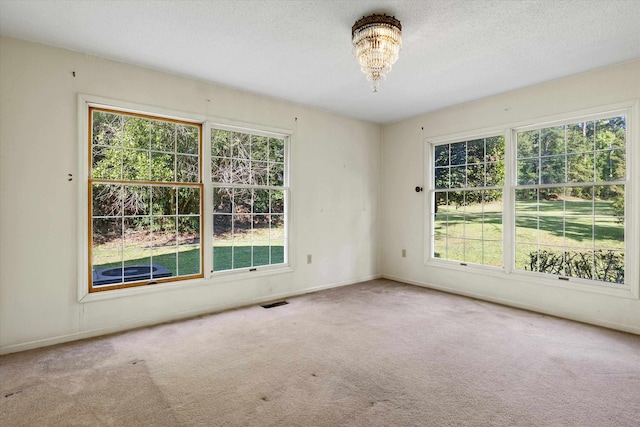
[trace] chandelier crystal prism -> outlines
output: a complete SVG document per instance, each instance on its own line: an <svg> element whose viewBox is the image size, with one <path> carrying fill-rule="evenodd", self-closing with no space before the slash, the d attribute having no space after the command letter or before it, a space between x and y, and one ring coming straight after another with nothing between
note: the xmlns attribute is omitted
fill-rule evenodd
<svg viewBox="0 0 640 427"><path fill-rule="evenodd" d="M387 74L391 71L392 65L397 61L401 45L401 22L394 17L383 14L373 14L356 21L352 28L352 44L353 52L360 64L362 72L366 74L367 78L372 84L374 93L378 92L380 81L385 79Z"/></svg>

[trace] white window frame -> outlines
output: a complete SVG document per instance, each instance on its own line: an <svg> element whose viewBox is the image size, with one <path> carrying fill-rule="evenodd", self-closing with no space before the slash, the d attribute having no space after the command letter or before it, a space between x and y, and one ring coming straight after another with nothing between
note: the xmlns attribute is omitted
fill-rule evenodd
<svg viewBox="0 0 640 427"><path fill-rule="evenodd" d="M77 245L78 249L77 290L77 301L81 303L159 292L166 290L186 287L203 286L276 274L289 273L293 271L292 255L293 251L291 234L292 224L292 203L290 179L291 171L291 141L293 137L292 130L259 125L147 105L86 94L78 94L77 134L78 138L78 175L70 178L77 181L78 204L77 209ZM89 155L88 139L89 135L89 107L110 109L128 113L156 116L162 118L202 124L202 134L201 173L204 194L202 204L201 237L203 241L203 251L202 278L178 280L150 285L105 290L100 292L89 292L88 279L89 268L88 251L88 222L87 207L89 202L88 197L89 165L87 160ZM213 273L213 246L212 242L213 230L213 195L211 179L211 128L224 128L260 135L285 138L285 181L287 189L285 199L285 263L281 264L222 271Z"/></svg>
<svg viewBox="0 0 640 427"><path fill-rule="evenodd" d="M514 279L514 283L523 282L635 299L640 299L640 242L640 168L633 165L640 165L640 100L632 100L624 102L512 123L508 123L500 127L488 128L461 133L423 139L425 165L424 172L425 185L424 200L425 233L424 240L425 255L424 262L425 266L465 271L484 275ZM517 181L517 162L515 150L515 136L517 132L524 130L577 122L597 118L609 117L622 114L627 116L627 143L626 148L627 180L625 186L625 284L615 284L571 277L559 280L559 277L544 273L515 270L515 192ZM500 133L505 136L505 184L503 194L503 269L477 264L469 264L433 257L433 242L432 237L434 224L431 218L434 184L433 180L434 168L434 145L491 136Z"/></svg>

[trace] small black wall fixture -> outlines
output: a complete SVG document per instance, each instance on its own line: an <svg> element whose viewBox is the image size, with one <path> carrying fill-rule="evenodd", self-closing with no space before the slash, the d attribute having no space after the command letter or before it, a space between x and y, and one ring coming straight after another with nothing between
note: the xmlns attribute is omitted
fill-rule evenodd
<svg viewBox="0 0 640 427"><path fill-rule="evenodd" d="M423 191L423 188L419 186L416 186L415 189L416 192L418 193Z"/></svg>

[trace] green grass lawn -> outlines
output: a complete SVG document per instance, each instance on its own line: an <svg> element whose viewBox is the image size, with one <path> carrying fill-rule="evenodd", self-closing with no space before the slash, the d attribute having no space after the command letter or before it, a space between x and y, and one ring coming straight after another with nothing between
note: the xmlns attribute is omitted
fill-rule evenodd
<svg viewBox="0 0 640 427"><path fill-rule="evenodd" d="M517 201L515 230L516 248L516 268L524 269L530 259L529 253L539 250L563 252L565 247L570 251L587 252L594 248L622 252L624 248L624 225L613 215L612 202L599 201L595 202L595 212L591 201L571 200L564 202L560 200L540 201ZM502 266L502 235L501 202L494 202L483 205L477 204L456 208L452 206L441 206L435 219L434 256L446 259L497 266Z"/></svg>

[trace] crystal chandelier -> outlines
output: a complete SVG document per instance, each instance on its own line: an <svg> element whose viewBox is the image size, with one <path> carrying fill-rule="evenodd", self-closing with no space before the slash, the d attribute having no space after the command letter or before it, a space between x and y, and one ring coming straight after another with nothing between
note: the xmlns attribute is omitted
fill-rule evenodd
<svg viewBox="0 0 640 427"><path fill-rule="evenodd" d="M392 65L396 62L401 46L401 23L396 18L382 14L373 14L356 21L352 28L352 48L360 64L362 70L367 76L367 80L371 81L374 94L378 91L379 82L386 78L386 74L391 71Z"/></svg>

